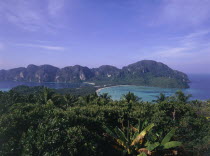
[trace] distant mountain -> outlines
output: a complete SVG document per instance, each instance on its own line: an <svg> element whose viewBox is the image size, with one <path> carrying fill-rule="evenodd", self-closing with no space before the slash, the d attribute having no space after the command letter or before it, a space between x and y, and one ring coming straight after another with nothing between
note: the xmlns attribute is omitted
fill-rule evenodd
<svg viewBox="0 0 210 156"><path fill-rule="evenodd" d="M92 69L78 65L66 67L60 69L56 67L49 65L44 65L38 66L34 65L30 65L26 68L22 67L8 70L0 70L0 81L16 81L39 82L91 82L96 84L94 85L124 85L122 84L131 85L135 85L154 86L158 87L179 88L188 88L189 79L187 75L181 72L174 70L170 68L166 65L162 63L150 60L143 60L130 65L126 66L121 69L119 69L113 66L107 65L100 66L99 68L92 68Z"/></svg>

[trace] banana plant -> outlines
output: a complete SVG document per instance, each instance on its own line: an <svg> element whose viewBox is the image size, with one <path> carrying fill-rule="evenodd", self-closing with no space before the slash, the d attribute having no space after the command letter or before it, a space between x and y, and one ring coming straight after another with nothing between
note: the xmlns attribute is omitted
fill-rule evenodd
<svg viewBox="0 0 210 156"><path fill-rule="evenodd" d="M157 142L151 143L147 142L146 145L147 146L146 149L152 153L160 151L168 150L173 148L181 146L182 143L178 141L170 141L173 136L174 136L176 129L172 129L163 139L161 142Z"/></svg>
<svg viewBox="0 0 210 156"><path fill-rule="evenodd" d="M106 135L107 136L112 138L115 142L114 148L115 148L122 151L125 154L131 155L135 155L139 154L139 149L146 146L143 144L145 143L144 139L146 135L154 126L154 124L153 123L147 126L142 130L141 131L140 126L137 128L136 128L128 124L128 127L126 128L121 129L117 127L112 130L108 129L110 128L105 127Z"/></svg>
<svg viewBox="0 0 210 156"><path fill-rule="evenodd" d="M124 155L131 155L144 156L167 152L178 152L170 149L181 146L182 143L178 141L171 141L171 140L175 133L176 129L172 129L159 143L158 141L152 143L144 137L153 129L154 125L153 123L147 126L144 126L146 122L142 124L139 123L137 126L133 127L134 126L128 124L127 128L122 127L124 128L121 129L117 127L112 130L108 129L110 128L105 127L106 134L105 136L111 137L114 141L115 143L114 148L122 151ZM151 133L149 137L154 139L157 140L157 138L158 134L155 135Z"/></svg>

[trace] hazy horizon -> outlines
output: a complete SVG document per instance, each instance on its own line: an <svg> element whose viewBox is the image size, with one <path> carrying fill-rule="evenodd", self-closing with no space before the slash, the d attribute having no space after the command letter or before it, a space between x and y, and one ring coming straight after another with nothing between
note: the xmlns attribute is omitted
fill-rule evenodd
<svg viewBox="0 0 210 156"><path fill-rule="evenodd" d="M9 69L19 67L25 67L30 64L40 65L45 64L49 64L61 68L67 66L79 65L91 68L98 67L102 65L112 65L119 68L143 60L153 60L164 63L173 69L181 71L189 74L202 73L210 73L210 0L204 0L126 0L32 0L28 1L24 0L8 0L6 1L0 1L0 22L1 26L0 33L0 69Z"/></svg>

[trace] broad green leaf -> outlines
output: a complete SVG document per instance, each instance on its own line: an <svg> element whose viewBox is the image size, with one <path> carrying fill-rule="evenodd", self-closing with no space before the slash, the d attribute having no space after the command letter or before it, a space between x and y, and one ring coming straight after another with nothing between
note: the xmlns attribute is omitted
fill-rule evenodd
<svg viewBox="0 0 210 156"><path fill-rule="evenodd" d="M135 132L131 138L131 140L133 140L138 136L139 132Z"/></svg>
<svg viewBox="0 0 210 156"><path fill-rule="evenodd" d="M153 151L154 149L160 145L160 143L158 142L154 142L156 143L150 144L148 145L147 148L149 151Z"/></svg>
<svg viewBox="0 0 210 156"><path fill-rule="evenodd" d="M147 133L149 131L154 127L154 124L151 124L148 126L138 135L137 136L133 141L131 145L132 146L138 143L139 141L140 143L140 140L144 138L144 137Z"/></svg>
<svg viewBox="0 0 210 156"><path fill-rule="evenodd" d="M147 156L147 154L145 154L144 152L138 155L136 156Z"/></svg>
<svg viewBox="0 0 210 156"><path fill-rule="evenodd" d="M117 137L115 134L115 133L112 132L108 127L104 126L104 130L105 130L107 134L114 138L118 138Z"/></svg>
<svg viewBox="0 0 210 156"><path fill-rule="evenodd" d="M138 132L139 130L135 127L131 126L131 128L134 132Z"/></svg>
<svg viewBox="0 0 210 156"><path fill-rule="evenodd" d="M117 127L115 129L115 133L118 137L119 141L120 139L122 143L123 141L124 147L128 141L123 131Z"/></svg>
<svg viewBox="0 0 210 156"><path fill-rule="evenodd" d="M150 145L150 142L148 140L145 144L146 147Z"/></svg>
<svg viewBox="0 0 210 156"><path fill-rule="evenodd" d="M176 129L172 129L164 138L161 143L161 145L163 145L171 140L171 139L175 133Z"/></svg>
<svg viewBox="0 0 210 156"><path fill-rule="evenodd" d="M123 140L117 139L116 138L116 143L117 141L118 145L122 146L126 149L127 148L126 143L126 142L121 141Z"/></svg>
<svg viewBox="0 0 210 156"><path fill-rule="evenodd" d="M170 141L172 142L167 142L167 143L163 145L163 149L168 149L177 147L181 146L182 143L178 141Z"/></svg>

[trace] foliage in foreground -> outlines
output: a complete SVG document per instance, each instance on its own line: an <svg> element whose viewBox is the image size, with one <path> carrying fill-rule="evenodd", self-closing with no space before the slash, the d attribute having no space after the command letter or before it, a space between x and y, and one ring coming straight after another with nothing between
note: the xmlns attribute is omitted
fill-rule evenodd
<svg viewBox="0 0 210 156"><path fill-rule="evenodd" d="M189 101L189 97L180 92L171 97L164 97L162 95L153 102L144 102L131 93L124 95L120 101L114 101L106 94L101 95L93 94L85 96L75 96L68 94L59 94L47 88L43 88L42 90L34 91L36 93L24 94L13 90L9 92L0 92L0 155L92 155L122 155L120 154L131 155L146 154L167 155L167 150L172 151L177 151L179 155L202 155L208 152L209 148L209 143L210 125L207 118L209 115L207 111L209 108L209 102L193 101ZM121 144L119 148L116 148L116 140L111 133L112 132L115 136L120 134L125 143ZM129 147L129 150L118 150L120 149L126 149L122 146ZM149 124L139 124L146 121ZM109 126L109 132L106 131ZM146 149L145 153L142 149ZM180 141L182 144L180 148Z"/></svg>
<svg viewBox="0 0 210 156"><path fill-rule="evenodd" d="M180 147L182 143L178 141L170 141L172 137L173 137L175 133L175 129L172 129L160 142L159 139L158 134L149 133L152 129L154 126L154 124L147 125L143 130L144 124L142 126L139 122L139 126L138 124L136 128L128 124L127 128L119 129L117 126L115 129L111 130L108 128L106 128L106 131L109 137L110 135L114 141L116 145L114 147L119 150L123 152L122 153L130 155L148 155L163 154L161 155L169 154L173 155L173 153L179 154L178 153L178 151L172 150L170 149L173 149L177 147Z"/></svg>

